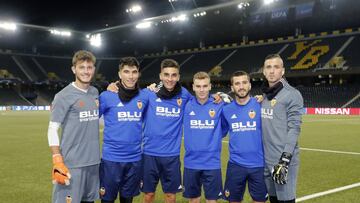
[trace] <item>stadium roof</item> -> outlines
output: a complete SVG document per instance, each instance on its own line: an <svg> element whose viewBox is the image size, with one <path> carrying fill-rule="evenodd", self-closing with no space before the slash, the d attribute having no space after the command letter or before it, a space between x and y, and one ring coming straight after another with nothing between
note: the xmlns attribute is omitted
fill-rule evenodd
<svg viewBox="0 0 360 203"><path fill-rule="evenodd" d="M0 44L5 48L20 50L24 52L60 54L67 53L80 48L92 49L99 54L116 56L123 55L141 55L145 53L213 45L279 36L285 36L297 34L326 31L360 26L359 14L360 8L360 1L356 0L279 0L271 5L263 5L263 0L132 0L126 0L118 1L110 0L95 2L81 0L73 1L35 1L14 0L12 1L0 1L0 20L8 20L18 22L25 28L17 35L4 33L0 29ZM67 29L74 32L73 37L66 39L56 38L49 35L49 28ZM103 46L97 49L90 47L86 35L101 33ZM148 29L136 29L136 25L145 19L153 25ZM135 13L126 11L135 5L141 5L142 11ZM239 9L238 4L246 2L250 4Z"/></svg>

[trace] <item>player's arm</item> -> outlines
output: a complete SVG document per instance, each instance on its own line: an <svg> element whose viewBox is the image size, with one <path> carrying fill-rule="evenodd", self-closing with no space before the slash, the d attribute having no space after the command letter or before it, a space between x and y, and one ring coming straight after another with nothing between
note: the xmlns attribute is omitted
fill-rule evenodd
<svg viewBox="0 0 360 203"><path fill-rule="evenodd" d="M303 99L301 94L297 91L294 91L291 96L290 98L291 98L289 103L287 107L287 113L288 117L287 122L288 130L284 148L283 151L292 154L294 150L297 143L300 132L302 120L303 103Z"/></svg>
<svg viewBox="0 0 360 203"><path fill-rule="evenodd" d="M70 104L68 103L69 99L64 97L61 95L56 95L53 102L51 110L51 116L48 129L48 141L52 155L53 168L52 171L52 179L53 183L66 184L70 184L69 180L71 176L67 167L65 166L62 155L61 156L59 137L58 132L62 122L63 122L70 107Z"/></svg>
<svg viewBox="0 0 360 203"><path fill-rule="evenodd" d="M287 182L288 168L292 159L292 155L294 150L300 134L301 118L303 107L303 99L300 93L297 91L292 94L288 107L287 106L288 122L287 120L288 130L285 145L283 152L279 160L278 164L275 165L272 170L272 177L274 181L278 184L286 184Z"/></svg>
<svg viewBox="0 0 360 203"><path fill-rule="evenodd" d="M52 171L52 181L54 185L55 183L69 185L71 176L69 171L67 167L66 167L64 163L63 158L60 152L59 141L58 131L61 125L61 123L55 122L50 121L48 129L48 140L50 148L52 155L53 168Z"/></svg>

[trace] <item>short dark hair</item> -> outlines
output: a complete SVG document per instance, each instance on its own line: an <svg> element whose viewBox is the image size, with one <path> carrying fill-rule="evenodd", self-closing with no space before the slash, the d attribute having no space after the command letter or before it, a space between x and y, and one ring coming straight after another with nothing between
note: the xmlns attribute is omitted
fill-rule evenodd
<svg viewBox="0 0 360 203"><path fill-rule="evenodd" d="M280 55L278 54L270 54L265 57L265 61L271 59L275 58L279 58L282 59Z"/></svg>
<svg viewBox="0 0 360 203"><path fill-rule="evenodd" d="M172 59L164 59L161 63L161 70L168 67L172 67L178 69L180 72L180 67L178 63L178 62Z"/></svg>
<svg viewBox="0 0 360 203"><path fill-rule="evenodd" d="M247 77L250 83L250 76L247 72L243 71L237 71L235 72L231 75L230 82L231 80L231 85L233 85L233 79L234 77L243 76L247 76Z"/></svg>
<svg viewBox="0 0 360 203"><path fill-rule="evenodd" d="M120 70L126 65L130 66L134 66L137 67L138 70L140 66L138 60L134 57L124 57L120 59L119 70Z"/></svg>

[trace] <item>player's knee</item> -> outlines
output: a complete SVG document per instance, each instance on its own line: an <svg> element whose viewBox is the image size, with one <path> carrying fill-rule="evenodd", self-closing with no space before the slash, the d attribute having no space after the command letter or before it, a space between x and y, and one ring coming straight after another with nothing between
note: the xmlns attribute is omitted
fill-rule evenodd
<svg viewBox="0 0 360 203"><path fill-rule="evenodd" d="M155 197L155 193L146 193L145 192L144 197L145 202L153 202Z"/></svg>
<svg viewBox="0 0 360 203"><path fill-rule="evenodd" d="M166 202L175 202L176 200L176 195L173 193L165 193L165 198Z"/></svg>

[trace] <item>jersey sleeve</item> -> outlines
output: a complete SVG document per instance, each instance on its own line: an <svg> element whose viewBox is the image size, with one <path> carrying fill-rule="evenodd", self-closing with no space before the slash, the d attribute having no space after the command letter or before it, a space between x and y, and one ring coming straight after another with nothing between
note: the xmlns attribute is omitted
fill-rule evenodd
<svg viewBox="0 0 360 203"><path fill-rule="evenodd" d="M62 124L70 108L70 104L69 104L67 99L62 95L61 94L57 94L54 99L51 108L51 114L50 121L53 122L61 123Z"/></svg>
<svg viewBox="0 0 360 203"><path fill-rule="evenodd" d="M287 107L287 112L288 118L287 122L288 130L284 150L284 152L287 152L293 154L293 152L297 143L299 135L300 135L300 131L302 120L303 102L303 98L300 92L296 90L291 94L290 101Z"/></svg>

